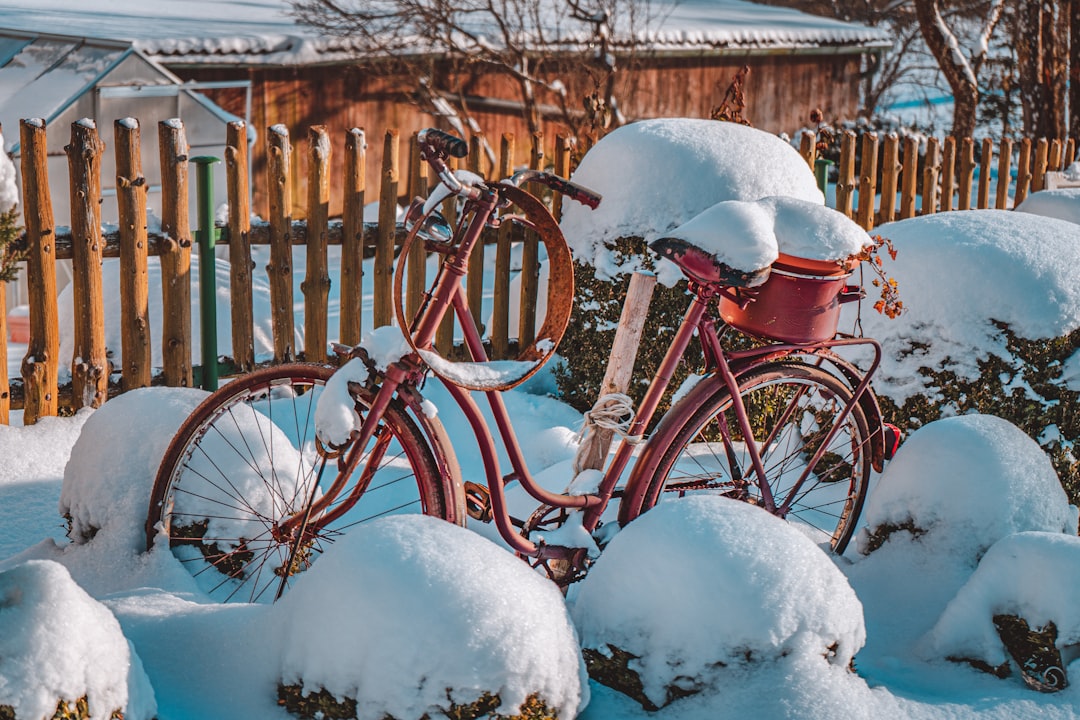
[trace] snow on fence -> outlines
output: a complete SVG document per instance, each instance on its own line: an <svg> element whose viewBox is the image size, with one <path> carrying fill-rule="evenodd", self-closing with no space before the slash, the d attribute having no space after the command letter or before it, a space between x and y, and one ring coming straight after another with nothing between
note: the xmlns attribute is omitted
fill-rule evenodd
<svg viewBox="0 0 1080 720"><path fill-rule="evenodd" d="M192 235L188 220L190 163L182 122L166 119L157 126L162 174L161 231L147 229L147 183L141 172L139 123L126 118L115 123L119 223L116 231L103 232L100 219L101 155L105 151L92 121L73 123L68 154L72 216L70 229L55 226L46 171L45 124L38 119L20 122L24 228L30 311L30 336L19 379L8 378L6 344L0 341L0 423L7 424L10 410L22 408L26 425L65 408L97 407L112 394L152 384L192 385L204 375L192 355L190 278ZM374 255L372 286L374 327L389 324L393 318L392 273L395 251L405 235L393 212L400 199L426 195L429 180L411 141L404 183L399 162L401 139L397 130L386 130L382 145L378 223L364 223L366 148L363 132L353 129L344 136L343 213L340 220L327 220L330 140L323 125L308 128L307 218L294 221L288 180L293 149L284 126L271 126L267 136L270 213L264 223L250 219L247 131L242 121L228 124L225 157L229 218L215 229L218 243L229 245L232 357L221 357L213 370L229 376L255 367L252 297L252 246L270 246L269 279L273 335L273 361L327 361L329 283L338 281L340 308L339 340L345 344L358 344L361 335L362 259ZM992 142L984 141L977 167L972 139L928 138L921 163L918 140L888 134L879 147L877 134L846 132L842 136L835 207L867 228L923 212L1010 206L1010 181L997 183L993 205L990 198L991 177L1012 178L1013 141L1003 139L995 155ZM479 327L485 252L495 251L495 279L489 336L492 358L512 357L514 343L530 343L535 332L539 270L537 241L506 224L477 247L466 282L470 308ZM1071 164L1076 147L1070 142L1022 139L1019 146L1013 205L1044 186L1047 175ZM59 337L55 261L72 259L75 317L71 385L59 387ZM103 257L120 258L121 368L111 368L105 344L101 265ZM151 366L147 257L159 256L162 275L162 369L155 375ZM504 178L512 173L516 139L504 134L496 167L487 167L482 136L473 136L467 169ZM306 245L307 259L303 286L306 348L294 348L292 249ZM417 242L409 261L404 301L407 315L418 307L428 284L424 262L415 262L426 249ZM522 240L521 297L511 302L510 247ZM568 138L558 137L552 154L555 173L569 176L572 144ZM435 340L443 355L454 352L455 325L449 317ZM329 278L327 245L342 245L340 278ZM807 131L800 139L801 155L815 168L815 136ZM532 168L547 163L541 135L530 138ZM5 298L0 291L0 338L7 337ZM453 202L446 202L442 211L453 221ZM516 324L508 317L513 306L521 307Z"/></svg>

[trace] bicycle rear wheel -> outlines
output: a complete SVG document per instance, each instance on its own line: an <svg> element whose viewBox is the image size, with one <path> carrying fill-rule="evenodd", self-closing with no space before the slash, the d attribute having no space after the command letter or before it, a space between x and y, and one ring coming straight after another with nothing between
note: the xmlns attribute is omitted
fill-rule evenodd
<svg viewBox="0 0 1080 720"><path fill-rule="evenodd" d="M861 511L871 470L870 430L861 407L854 405L819 460L810 469L802 485L796 483L852 398L850 386L819 367L797 362L777 362L754 368L738 378L740 396L747 409L755 436L751 439L761 455L767 482L777 508L789 507L784 516L804 529L814 540L840 555L847 548ZM707 377L665 415L639 458L620 507L620 522L625 524L663 499L698 492L717 494L757 504L763 503L745 438L741 437L730 393L718 377Z"/></svg>
<svg viewBox="0 0 1080 720"><path fill-rule="evenodd" d="M347 484L323 513L307 518L305 533L281 534L280 522L299 515L325 492L338 474L337 460L316 442L314 418L317 402L334 367L298 363L262 369L228 383L205 400L182 425L165 454L155 480L146 526L148 549L160 532L167 536L172 551L214 600L248 602L271 601L348 528L380 516L415 511L449 520L447 491L426 438L399 401L392 402ZM369 396L353 397L361 414L371 405ZM327 519L340 508L340 517Z"/></svg>

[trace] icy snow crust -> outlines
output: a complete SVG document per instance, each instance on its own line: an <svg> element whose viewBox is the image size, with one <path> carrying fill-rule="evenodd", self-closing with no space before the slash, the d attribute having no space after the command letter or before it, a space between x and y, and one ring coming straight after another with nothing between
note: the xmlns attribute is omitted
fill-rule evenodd
<svg viewBox="0 0 1080 720"><path fill-rule="evenodd" d="M991 415L966 415L934 421L913 433L886 467L878 486L868 499L863 514L864 523L871 531L883 525L902 525L910 521L924 533L918 541L960 560L966 559L973 565L989 547L1006 535L1022 531L1077 532L1077 509L1070 505L1048 457L1034 440L1008 421Z"/></svg>
<svg viewBox="0 0 1080 720"><path fill-rule="evenodd" d="M128 720L148 720L156 716L157 709L153 691L139 658L112 613L83 590L62 565L48 560L31 560L0 574L0 705L12 706L17 718L51 718L60 699L74 709L75 701L86 695L90 714L94 718L107 718L115 710L122 710Z"/></svg>
<svg viewBox="0 0 1080 720"><path fill-rule="evenodd" d="M572 612L584 646L604 651L609 645L633 654L646 695L659 707L666 702L666 688L688 678L711 684L728 669L716 664L743 665L748 654L757 662L774 660L791 652L829 658L829 662L844 668L866 640L862 605L840 570L814 542L790 525L753 506L717 497L696 496L659 504L616 535L582 583Z"/></svg>
<svg viewBox="0 0 1080 720"><path fill-rule="evenodd" d="M620 127L603 138L586 154L571 179L604 195L596 211L570 202L564 209L561 225L576 260L594 265L602 278L635 269L615 267L607 246L620 237L658 238L724 199L751 201L779 194L823 205L824 199L805 160L790 145L774 135L739 124L696 119L676 118L641 121Z"/></svg>
<svg viewBox="0 0 1080 720"><path fill-rule="evenodd" d="M512 714L534 692L562 717L575 717L588 701L587 677L572 624L558 588L510 554L474 533L442 521L416 514L381 519L352 530L306 573L273 609L273 619L283 628L282 681L288 685L302 680L306 693L325 688L335 695L356 698L358 717L418 718L448 708L448 700L467 705L488 691L501 697L501 714Z"/></svg>
<svg viewBox="0 0 1080 720"><path fill-rule="evenodd" d="M927 380L919 374L920 367L954 370L961 379L975 379L979 374L978 360L992 354L1009 357L1005 336L993 325L993 320L1007 324L1018 336L1029 339L1061 337L1080 327L1080 226L1061 220L1002 210L977 210L936 214L894 222L875 228L875 233L892 240L898 253L895 260L884 259L884 270L898 281L899 293L906 309L898 320L865 310L860 317L866 336L880 340L885 353L874 381L875 390L901 404L907 397L927 391ZM855 306L844 306L840 328L853 326Z"/></svg>

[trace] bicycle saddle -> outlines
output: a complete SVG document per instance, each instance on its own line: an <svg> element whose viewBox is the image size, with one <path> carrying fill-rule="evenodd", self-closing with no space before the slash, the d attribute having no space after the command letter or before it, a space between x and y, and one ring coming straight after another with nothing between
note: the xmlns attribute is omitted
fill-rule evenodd
<svg viewBox="0 0 1080 720"><path fill-rule="evenodd" d="M690 280L705 286L738 287L750 288L763 284L768 277L771 269L769 266L753 271L743 271L716 260L714 255L684 239L671 237L664 237L650 242L649 247L657 254L675 263Z"/></svg>

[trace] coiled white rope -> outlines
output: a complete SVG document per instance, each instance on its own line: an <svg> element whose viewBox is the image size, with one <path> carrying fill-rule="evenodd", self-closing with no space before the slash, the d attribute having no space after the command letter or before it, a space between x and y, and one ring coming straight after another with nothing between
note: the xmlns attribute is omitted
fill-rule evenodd
<svg viewBox="0 0 1080 720"><path fill-rule="evenodd" d="M598 440L597 429L606 430L633 444L642 443L643 435L628 435L634 420L635 414L632 398L622 393L609 393L600 397L591 409L584 414L584 422L578 434L579 447L575 456L573 467L576 475L585 469L599 469L603 464L603 457L608 449L596 447ZM598 459L593 455L602 455Z"/></svg>

